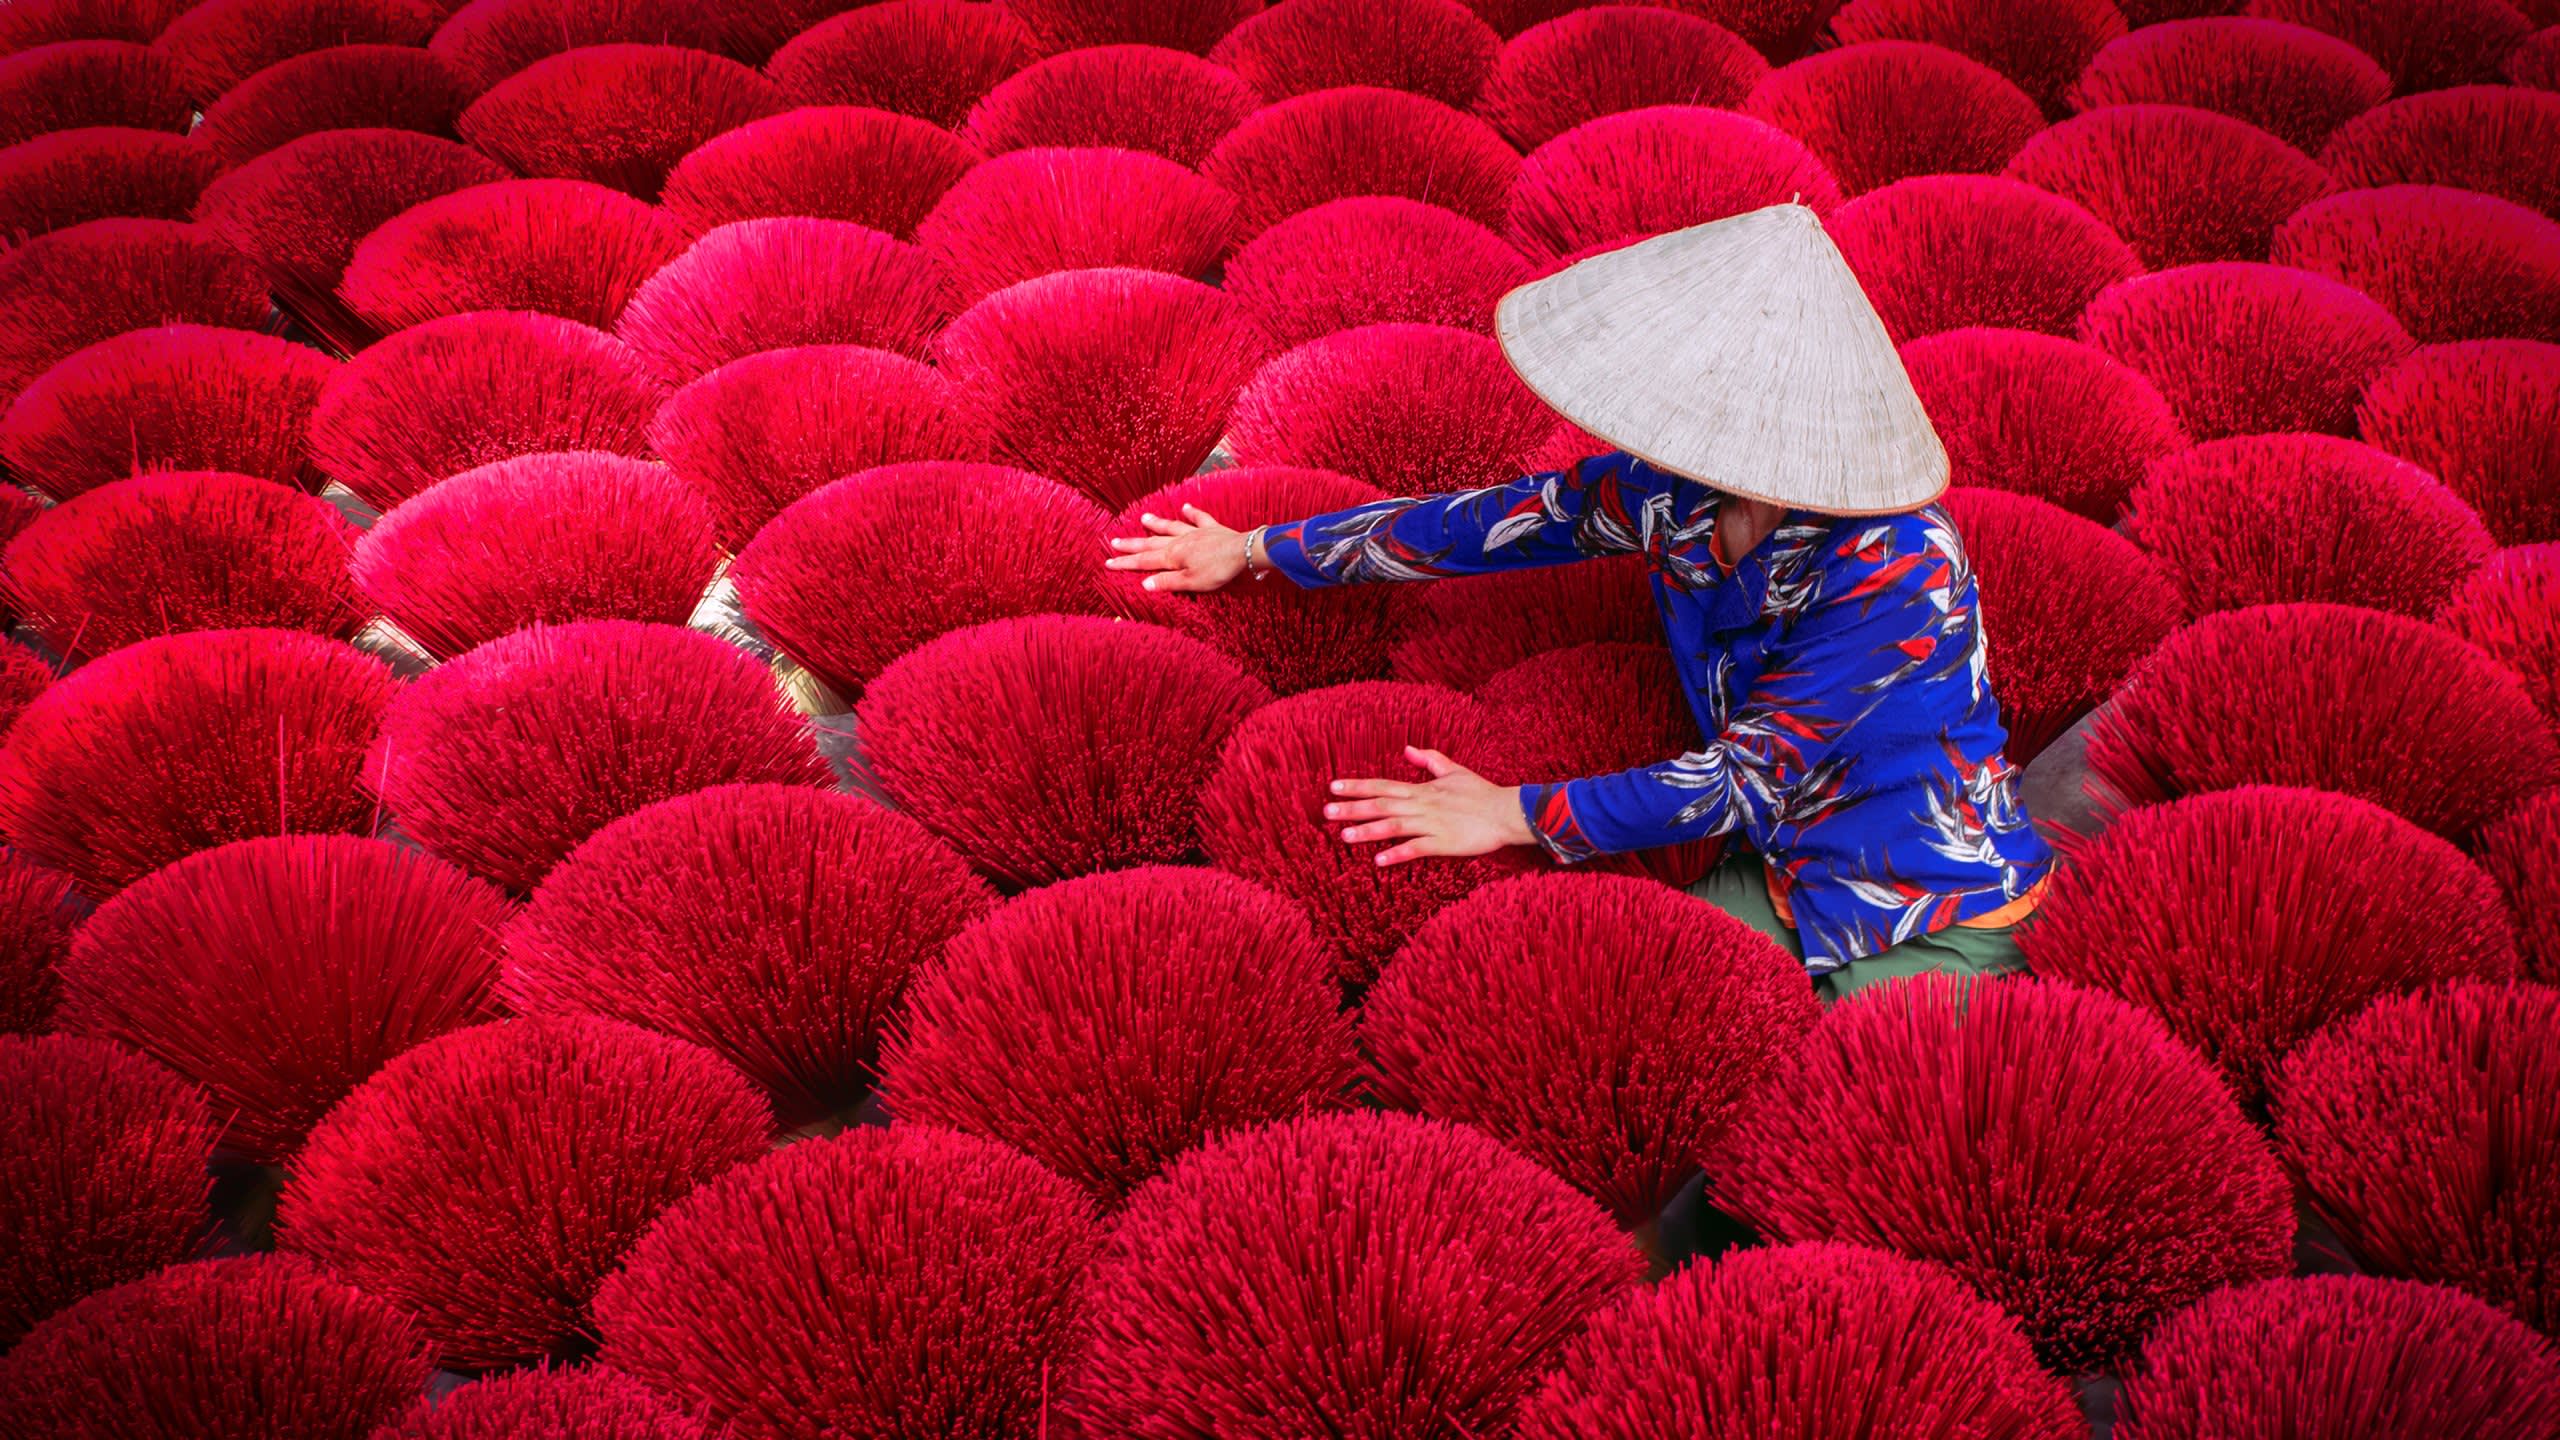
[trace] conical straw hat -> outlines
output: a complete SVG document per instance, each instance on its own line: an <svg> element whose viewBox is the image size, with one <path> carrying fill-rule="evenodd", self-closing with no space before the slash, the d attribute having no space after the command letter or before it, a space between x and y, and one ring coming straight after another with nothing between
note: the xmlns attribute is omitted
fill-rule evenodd
<svg viewBox="0 0 2560 1440"><path fill-rule="evenodd" d="M1908 511L1937 497L1948 485L1949 462L1881 320L1811 209L1785 203L1656 237L1593 257L1504 295L1495 317L1498 340L1523 381L1552 407L1588 432L1664 469L1749 498L1832 514L1857 515Z"/></svg>

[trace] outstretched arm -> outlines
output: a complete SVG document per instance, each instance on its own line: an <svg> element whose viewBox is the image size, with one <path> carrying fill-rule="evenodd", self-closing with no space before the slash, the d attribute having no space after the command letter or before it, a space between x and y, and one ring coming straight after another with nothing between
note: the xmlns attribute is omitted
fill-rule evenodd
<svg viewBox="0 0 2560 1440"><path fill-rule="evenodd" d="M1215 590L1249 569L1273 568L1304 588L1360 582L1421 580L1551 565L1642 548L1647 507L1668 499L1669 478L1624 455L1609 454L1503 485L1429 498L1388 500L1239 534L1189 506L1181 518L1145 516L1148 535L1114 540L1110 568L1149 571L1148 588L1181 591Z"/></svg>

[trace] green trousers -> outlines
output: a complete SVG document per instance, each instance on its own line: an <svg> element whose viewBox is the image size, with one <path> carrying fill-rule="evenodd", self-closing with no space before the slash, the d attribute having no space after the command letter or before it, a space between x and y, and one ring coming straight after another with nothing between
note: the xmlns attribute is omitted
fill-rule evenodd
<svg viewBox="0 0 2560 1440"><path fill-rule="evenodd" d="M1950 925L1814 978L1817 995L1827 1003L1878 982L1935 972L1977 976L1997 975L2024 969L2024 960L2010 927L1992 929ZM1800 959L1803 951L1796 930L1779 917L1768 892L1765 861L1758 853L1746 852L1729 857L1689 891L1764 933Z"/></svg>

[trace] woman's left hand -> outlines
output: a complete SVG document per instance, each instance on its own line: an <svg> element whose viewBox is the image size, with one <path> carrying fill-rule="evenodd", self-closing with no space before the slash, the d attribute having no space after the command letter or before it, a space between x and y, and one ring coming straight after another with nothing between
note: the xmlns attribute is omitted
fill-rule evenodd
<svg viewBox="0 0 2560 1440"><path fill-rule="evenodd" d="M1340 799L1324 806L1325 819L1358 822L1340 832L1344 842L1403 841L1373 857L1384 867L1428 856L1472 856L1536 842L1522 810L1517 787L1498 786L1436 751L1407 746L1406 758L1432 776L1427 782L1411 783L1380 779L1343 779L1332 782L1331 792Z"/></svg>

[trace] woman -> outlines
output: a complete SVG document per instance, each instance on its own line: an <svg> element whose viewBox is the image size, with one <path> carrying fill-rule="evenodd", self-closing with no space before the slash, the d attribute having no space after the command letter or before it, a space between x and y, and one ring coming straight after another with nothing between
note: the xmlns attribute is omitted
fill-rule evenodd
<svg viewBox="0 0 2560 1440"><path fill-rule="evenodd" d="M1435 751L1407 751L1429 779L1341 778L1325 811L1350 844L1385 843L1380 865L1536 843L1562 862L1724 835L1748 844L1696 891L1795 950L1827 997L1926 969L1998 974L2020 963L2009 929L2034 908L2052 862L2022 808L1986 671L1972 575L1955 531L1934 500L1948 467L1879 321L1808 210L1783 205L1603 254L1504 297L1496 328L1521 377L1568 418L1625 449L1496 488L1379 503L1239 534L1199 510L1144 520L1148 535L1115 540L1112 568L1146 571L1150 589L1197 592L1275 573L1300 586L1432 579L1635 552L1646 556L1676 667L1708 743L1689 755L1618 774L1500 787Z"/></svg>

